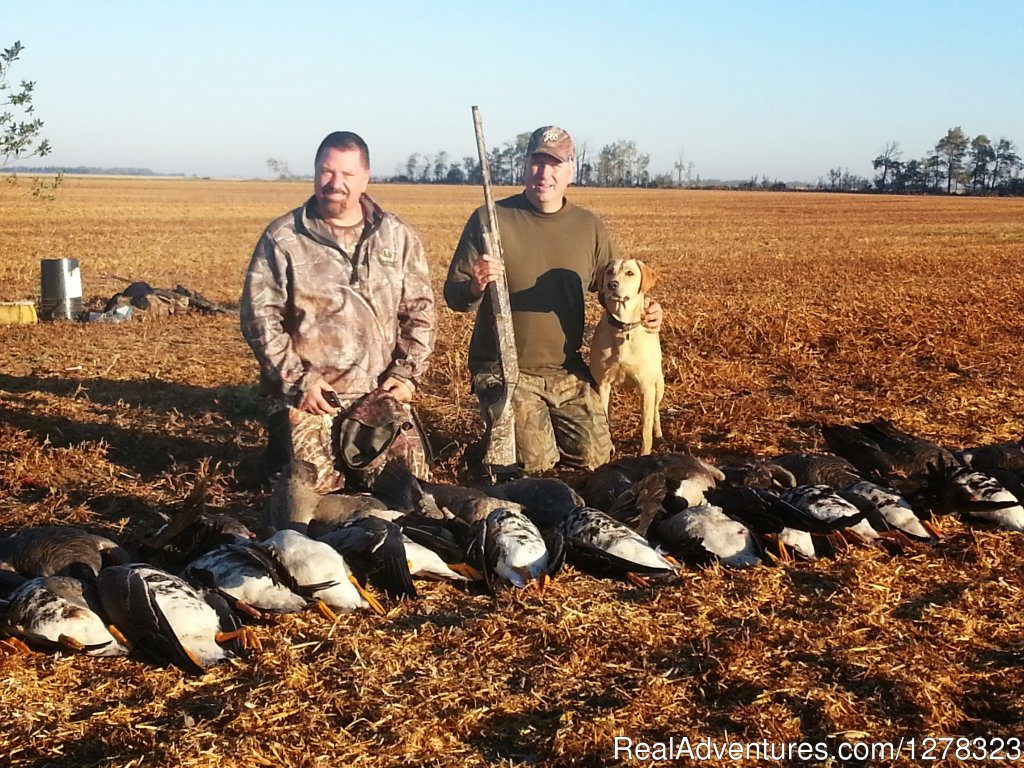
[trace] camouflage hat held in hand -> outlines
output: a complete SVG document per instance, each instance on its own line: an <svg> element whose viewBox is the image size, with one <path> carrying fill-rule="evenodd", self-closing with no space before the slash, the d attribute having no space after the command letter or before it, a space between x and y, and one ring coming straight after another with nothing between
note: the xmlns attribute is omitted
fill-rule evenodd
<svg viewBox="0 0 1024 768"><path fill-rule="evenodd" d="M389 449L401 431L413 428L414 424L408 417L408 411L391 395L381 390L375 390L355 403L342 418L336 419L335 444L335 456L348 469L360 471L373 470L383 466Z"/></svg>

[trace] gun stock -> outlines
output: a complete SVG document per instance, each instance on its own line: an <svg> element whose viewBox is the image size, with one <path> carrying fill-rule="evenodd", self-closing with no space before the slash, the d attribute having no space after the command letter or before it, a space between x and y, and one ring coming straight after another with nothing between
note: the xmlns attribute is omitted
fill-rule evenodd
<svg viewBox="0 0 1024 768"><path fill-rule="evenodd" d="M489 284L487 291L493 312L502 384L500 396L492 412L494 416L487 437L487 445L484 461L488 472L493 476L514 474L516 470L516 443L514 410L512 404L513 393L519 377L519 371L508 285L503 272L501 279ZM479 109L475 105L472 110L487 213L484 229L485 245L489 254L500 263L504 264L496 211L492 192L488 161Z"/></svg>

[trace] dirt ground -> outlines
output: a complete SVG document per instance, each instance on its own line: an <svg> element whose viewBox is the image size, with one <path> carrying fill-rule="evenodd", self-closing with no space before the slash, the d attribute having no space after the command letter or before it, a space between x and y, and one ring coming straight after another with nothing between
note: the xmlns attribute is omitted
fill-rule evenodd
<svg viewBox="0 0 1024 768"><path fill-rule="evenodd" d="M869 549L850 550L836 560L739 572L687 569L676 582L644 589L568 569L547 591L488 595L443 584L426 584L417 602L390 605L387 616L348 615L334 625L311 613L257 627L264 649L193 678L139 658L103 659L56 655L0 656L0 754L10 766L694 765L695 757L644 759L640 743L758 743L778 751L786 745L876 743L875 760L803 759L794 747L783 759L708 759L707 764L996 764L997 739L1023 738L1021 601L1024 536L948 518L941 542L897 557ZM651 263L660 275L654 293L666 309L664 437L654 450L689 450L712 461L822 447L818 423L881 417L952 448L1021 438L1024 407L1020 262L1024 252L1024 200L572 189L572 198L601 214L623 251ZM37 524L77 524L134 543L179 508L206 459L214 475L208 505L255 524L268 494L260 479L261 428L254 361L239 334L237 316L186 312L114 325L65 322L0 327L0 534ZM96 305L133 279L168 289L181 284L234 309L251 249L266 222L305 199L305 185L281 183L70 178L53 202L33 200L8 187L0 193L0 300L38 299L40 258L79 258L86 304ZM480 430L464 367L472 319L440 308L437 352L417 404L439 452L441 479L464 479L463 452ZM419 230L430 254L438 299L448 259L467 214L482 201L475 188L379 186L370 191ZM638 449L637 399L628 393L615 398L614 436L621 456ZM957 761L956 742L939 762L944 736L976 739ZM884 751L904 740L899 757Z"/></svg>

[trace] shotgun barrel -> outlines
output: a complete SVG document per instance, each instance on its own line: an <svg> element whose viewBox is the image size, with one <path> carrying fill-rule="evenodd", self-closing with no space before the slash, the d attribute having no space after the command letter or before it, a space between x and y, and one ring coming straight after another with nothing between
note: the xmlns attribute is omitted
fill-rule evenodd
<svg viewBox="0 0 1024 768"><path fill-rule="evenodd" d="M503 271L500 279L489 284L487 292L494 318L502 385L500 396L491 411L492 417L487 438L487 446L484 459L487 471L494 477L516 474L516 443L514 410L512 404L513 392L520 376L507 280ZM484 140L481 115L478 107L473 106L472 111L487 214L483 227L486 252L504 266L504 261L491 183L487 153Z"/></svg>

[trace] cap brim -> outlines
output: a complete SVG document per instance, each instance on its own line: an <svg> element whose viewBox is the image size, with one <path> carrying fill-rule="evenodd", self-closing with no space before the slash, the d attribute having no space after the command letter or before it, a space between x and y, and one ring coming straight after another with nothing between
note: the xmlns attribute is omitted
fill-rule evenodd
<svg viewBox="0 0 1024 768"><path fill-rule="evenodd" d="M539 148L530 153L531 157L538 155L545 155L553 158L561 162L572 162L572 157L565 157L551 150L543 148Z"/></svg>

